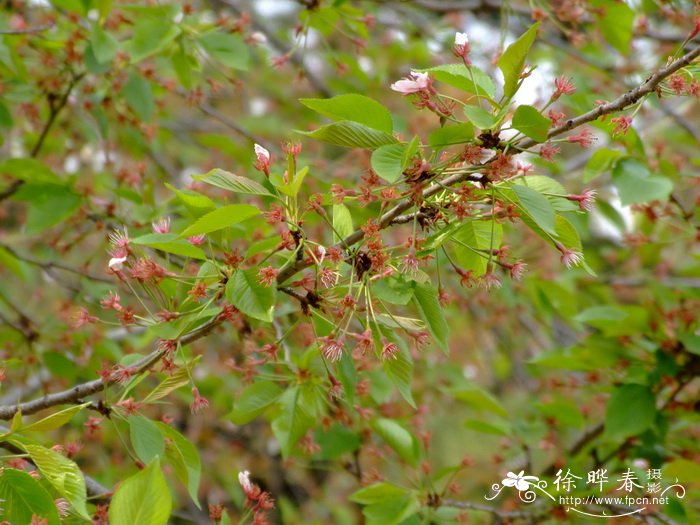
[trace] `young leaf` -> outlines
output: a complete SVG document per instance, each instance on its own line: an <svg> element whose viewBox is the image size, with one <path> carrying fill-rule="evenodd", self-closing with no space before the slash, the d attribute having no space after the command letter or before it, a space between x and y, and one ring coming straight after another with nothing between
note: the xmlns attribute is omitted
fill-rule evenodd
<svg viewBox="0 0 700 525"><path fill-rule="evenodd" d="M410 406L417 408L411 391L411 384L414 368L413 362L408 354L404 351L400 351L395 354L393 358L385 360L382 365L385 372L396 386L399 392Z"/></svg>
<svg viewBox="0 0 700 525"><path fill-rule="evenodd" d="M145 464L157 457L163 458L165 446L163 436L156 424L149 419L141 415L137 414L128 416L131 441L137 455Z"/></svg>
<svg viewBox="0 0 700 525"><path fill-rule="evenodd" d="M272 322L273 318L273 312L276 292L274 286L267 287L258 282L258 270L254 268L245 270L238 270L235 274L228 282L226 286L226 298L243 313L261 321Z"/></svg>
<svg viewBox="0 0 700 525"><path fill-rule="evenodd" d="M555 234L555 212L549 200L543 195L527 186L519 184L512 184L511 187L517 196L519 202L526 213L529 214L539 227L546 232L551 234Z"/></svg>
<svg viewBox="0 0 700 525"><path fill-rule="evenodd" d="M333 120L344 120L356 122L377 130L392 134L393 126L391 115L388 109L375 100L360 94L345 94L326 99L299 99L302 104L320 114Z"/></svg>
<svg viewBox="0 0 700 525"><path fill-rule="evenodd" d="M612 439L621 439L640 434L651 426L656 416L655 398L649 387L637 384L626 384L616 388L608 402L605 419L605 433Z"/></svg>
<svg viewBox="0 0 700 525"><path fill-rule="evenodd" d="M282 456L285 458L289 457L295 445L315 423L315 419L308 413L304 403L301 402L300 387L292 387L284 392L278 402L279 403L280 413L272 422L272 429L282 451Z"/></svg>
<svg viewBox="0 0 700 525"><path fill-rule="evenodd" d="M238 35L219 31L214 31L199 36L198 40L202 47L212 58L233 69L244 70L248 69L249 61L249 51L248 47Z"/></svg>
<svg viewBox="0 0 700 525"><path fill-rule="evenodd" d="M155 109L155 104L151 88L150 82L137 73L132 72L123 88L122 92L127 103L138 117L142 120L146 121L150 120Z"/></svg>
<svg viewBox="0 0 700 525"><path fill-rule="evenodd" d="M601 148L593 153L587 163L584 169L583 181L588 182L611 168L619 158L624 155L622 152L605 148Z"/></svg>
<svg viewBox="0 0 700 525"><path fill-rule="evenodd" d="M273 195L260 184L254 180L239 176L221 169L216 168L203 175L194 175L193 179L236 193L243 194L267 196Z"/></svg>
<svg viewBox="0 0 700 525"><path fill-rule="evenodd" d="M617 50L623 54L627 54L634 31L635 12L625 2L604 1L606 2L594 2L601 5L602 12L598 17L600 30L607 41Z"/></svg>
<svg viewBox="0 0 700 525"><path fill-rule="evenodd" d="M82 403L84 404L77 405L61 410L42 419L26 426L21 429L24 432L29 431L44 432L58 428L69 422L75 414L79 412L91 403Z"/></svg>
<svg viewBox="0 0 700 525"><path fill-rule="evenodd" d="M380 147L374 151L371 156L371 165L373 170L381 177L389 183L393 183L397 182L401 179L403 172L406 167L405 156L406 148L406 144L388 144Z"/></svg>
<svg viewBox="0 0 700 525"><path fill-rule="evenodd" d="M344 204L333 204L333 218L334 242L338 242L353 233L354 230L352 218L350 211Z"/></svg>
<svg viewBox="0 0 700 525"><path fill-rule="evenodd" d="M489 112L478 106L464 106L464 113L465 115L473 125L483 130L494 128L498 122L498 118Z"/></svg>
<svg viewBox="0 0 700 525"><path fill-rule="evenodd" d="M206 255L202 249L192 245L187 241L180 238L177 234L171 233L165 234L151 233L131 239L132 244L147 246L154 249L199 260L206 260Z"/></svg>
<svg viewBox="0 0 700 525"><path fill-rule="evenodd" d="M545 142L548 137L548 131L551 126L551 120L544 116L534 107L527 105L520 105L515 112L512 121L512 126L519 131L528 137L538 142Z"/></svg>
<svg viewBox="0 0 700 525"><path fill-rule="evenodd" d="M189 495L199 509L200 505L198 498L198 492L201 475L201 459L196 447L192 443L176 430L170 426L161 422L156 421L155 423L163 435L166 439L165 457L172 465L178 479L187 487Z"/></svg>
<svg viewBox="0 0 700 525"><path fill-rule="evenodd" d="M310 132L296 131L299 133L324 142L342 147L357 148L374 149L387 144L394 144L398 142L392 135L355 122L344 120L330 124Z"/></svg>
<svg viewBox="0 0 700 525"><path fill-rule="evenodd" d="M370 424L377 434L405 461L414 467L417 463L419 458L419 449L418 442L412 434L393 419L377 418Z"/></svg>
<svg viewBox="0 0 700 525"><path fill-rule="evenodd" d="M444 352L448 352L448 344L449 328L444 316L443 309L439 304L437 290L427 285L415 283L413 291L414 295L414 301L418 308L422 317L426 323L430 332L433 336L435 340Z"/></svg>
<svg viewBox="0 0 700 525"><path fill-rule="evenodd" d="M112 34L96 24L93 28L91 35L90 41L95 58L99 64L110 63L114 58L118 50L119 44Z"/></svg>
<svg viewBox="0 0 700 525"><path fill-rule="evenodd" d="M89 519L86 506L86 487L84 478L79 468L73 461L54 451L38 445L22 445L42 474L60 495L70 502L74 510L82 517Z"/></svg>
<svg viewBox="0 0 700 525"><path fill-rule="evenodd" d="M621 204L625 206L632 204L648 202L654 200L666 200L673 189L673 183L666 177L651 175L648 166L637 159L626 158L617 162L612 173L613 182L619 193Z"/></svg>
<svg viewBox="0 0 700 525"><path fill-rule="evenodd" d="M424 70L424 71L432 73L435 79L462 90L466 92L476 94L492 101L496 95L496 89L490 76L489 76L480 69L474 66L468 68L463 64L443 64Z"/></svg>
<svg viewBox="0 0 700 525"><path fill-rule="evenodd" d="M284 391L277 384L270 381L258 381L245 388L238 400L234 402L234 407L229 417L236 425L243 425L250 422L263 412L276 401L277 401Z"/></svg>
<svg viewBox="0 0 700 525"><path fill-rule="evenodd" d="M113 496L109 509L109 525L133 525L137 524L166 525L169 519L172 506L171 494L160 467L160 460L156 458L146 468L123 481Z"/></svg>
<svg viewBox="0 0 700 525"><path fill-rule="evenodd" d="M127 45L127 51L131 57L132 63L137 63L146 58L162 50L180 34L180 29L176 24L166 23L158 17L145 16L137 19L133 27L133 36Z"/></svg>
<svg viewBox="0 0 700 525"><path fill-rule="evenodd" d="M254 206L246 204L232 204L217 209L203 216L183 231L180 235L181 238L201 234L205 234L225 228L241 222L257 215L261 212Z"/></svg>
<svg viewBox="0 0 700 525"><path fill-rule="evenodd" d="M143 403L147 403L154 402L165 397L174 391L190 382L188 367L182 366L177 370L166 378L144 398Z"/></svg>
<svg viewBox="0 0 700 525"><path fill-rule="evenodd" d="M498 66L501 70L505 79L504 92L505 97L509 99L514 95L518 88L520 78L528 52L535 40L539 23L536 23L527 30L521 37L508 47L498 60Z"/></svg>
<svg viewBox="0 0 700 525"><path fill-rule="evenodd" d="M458 144L463 144L474 138L474 125L470 122L453 125L445 126L430 133L429 137L429 141L430 146L435 147Z"/></svg>
<svg viewBox="0 0 700 525"><path fill-rule="evenodd" d="M0 517L7 523L20 525L29 524L34 516L47 519L49 525L57 525L61 523L54 500L49 492L39 482L26 472L5 467L0 474Z"/></svg>

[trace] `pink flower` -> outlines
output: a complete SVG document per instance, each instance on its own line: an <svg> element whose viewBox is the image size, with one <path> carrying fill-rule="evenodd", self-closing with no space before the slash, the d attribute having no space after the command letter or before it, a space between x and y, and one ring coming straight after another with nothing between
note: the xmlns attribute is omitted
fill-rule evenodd
<svg viewBox="0 0 700 525"><path fill-rule="evenodd" d="M398 346L394 343L388 343L384 345L382 350L381 355L382 360L397 359L397 354L399 350Z"/></svg>
<svg viewBox="0 0 700 525"><path fill-rule="evenodd" d="M571 194L566 196L567 199L571 201L578 202L580 209L584 211L590 211L593 207L595 200L597 192L594 190L590 189L583 192L585 193L579 195L575 194Z"/></svg>
<svg viewBox="0 0 700 525"><path fill-rule="evenodd" d="M485 274L481 276L479 283L481 286L487 290L494 288L502 288L502 283L499 277L494 273L491 267Z"/></svg>
<svg viewBox="0 0 700 525"><path fill-rule="evenodd" d="M618 117L612 118L611 121L615 126L613 130L613 135L625 135L629 129L631 125L632 121L632 117L622 115Z"/></svg>
<svg viewBox="0 0 700 525"><path fill-rule="evenodd" d="M527 264L521 261L517 261L512 264L504 264L504 267L509 270L511 278L515 281L520 281L526 271Z"/></svg>
<svg viewBox="0 0 700 525"><path fill-rule="evenodd" d="M194 398L190 405L191 414L195 414L205 409L210 405L207 399L201 396L197 387L192 387L192 393Z"/></svg>
<svg viewBox="0 0 700 525"><path fill-rule="evenodd" d="M548 141L541 146L539 153L542 158L550 162L552 162L556 154L559 153L560 149L558 146Z"/></svg>
<svg viewBox="0 0 700 525"><path fill-rule="evenodd" d="M423 73L412 71L408 77L391 84L391 89L405 95L426 91L430 90L432 83L428 73Z"/></svg>
<svg viewBox="0 0 700 525"><path fill-rule="evenodd" d="M581 252L569 249L565 247L559 243L555 243L556 248L559 250L561 255L560 259L563 264L569 269L580 264L583 260L583 256Z"/></svg>
<svg viewBox="0 0 700 525"><path fill-rule="evenodd" d="M152 223L152 228L155 233L162 234L166 234L170 232L170 218L166 216L159 219L159 220Z"/></svg>
<svg viewBox="0 0 700 525"><path fill-rule="evenodd" d="M254 149L256 157L256 161L254 167L258 170L262 172L268 177L270 173L270 155L269 151L265 148L256 143L254 145Z"/></svg>
<svg viewBox="0 0 700 525"><path fill-rule="evenodd" d="M576 135L571 135L567 137L567 141L571 143L577 143L584 147L589 147L596 140L592 132L588 128L584 128Z"/></svg>
<svg viewBox="0 0 700 525"><path fill-rule="evenodd" d="M344 349L344 345L342 339L336 339L330 336L326 336L321 338L321 351L323 355L327 360L332 362L339 361L343 354Z"/></svg>
<svg viewBox="0 0 700 525"><path fill-rule="evenodd" d="M575 85L570 81L572 79L562 76L555 79L555 91L551 98L554 100L558 99L562 94L569 95L573 94L576 89Z"/></svg>
<svg viewBox="0 0 700 525"><path fill-rule="evenodd" d="M253 488L254 486L250 480L250 475L249 471L245 470L246 471L239 472L238 477L239 482L242 488L246 495L253 492Z"/></svg>
<svg viewBox="0 0 700 525"><path fill-rule="evenodd" d="M287 155L291 155L295 157L300 153L302 149L302 144L300 143L296 143L288 142L283 145L283 150Z"/></svg>
<svg viewBox="0 0 700 525"><path fill-rule="evenodd" d="M203 244L205 239L205 235L203 234L198 234L200 235L191 236L187 238L188 242L192 245L195 246L199 246Z"/></svg>
<svg viewBox="0 0 700 525"><path fill-rule="evenodd" d="M87 309L83 307L79 307L74 313L71 319L71 326L76 329L83 327L84 325L96 322L99 320L97 317L90 315Z"/></svg>
<svg viewBox="0 0 700 525"><path fill-rule="evenodd" d="M260 269L258 273L258 283L263 285L269 287L274 283L276 278L279 273L279 270L272 267L273 266L269 266Z"/></svg>
<svg viewBox="0 0 700 525"><path fill-rule="evenodd" d="M101 306L106 309L112 309L118 311L122 309L120 302L120 296L111 290L106 297L100 301Z"/></svg>

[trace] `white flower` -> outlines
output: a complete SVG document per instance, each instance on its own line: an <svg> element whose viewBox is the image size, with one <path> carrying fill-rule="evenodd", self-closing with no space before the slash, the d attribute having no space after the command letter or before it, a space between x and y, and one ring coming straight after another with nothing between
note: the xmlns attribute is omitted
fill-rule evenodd
<svg viewBox="0 0 700 525"><path fill-rule="evenodd" d="M255 145L254 143L254 148L255 154L258 160L262 162L265 162L270 160L270 155L269 151L265 148L256 143Z"/></svg>
<svg viewBox="0 0 700 525"><path fill-rule="evenodd" d="M515 487L519 491L524 491L528 490L532 481L538 481L539 478L535 476L524 476L524 470L517 475L512 472L508 472L506 478L502 480L502 484L507 487Z"/></svg>
<svg viewBox="0 0 700 525"><path fill-rule="evenodd" d="M419 92L428 89L431 83L428 73L424 73L412 71L408 77L400 80L392 84L391 85L391 89L405 95Z"/></svg>
<svg viewBox="0 0 700 525"><path fill-rule="evenodd" d="M470 42L466 33L458 32L455 35L454 45L457 46L464 46L466 45Z"/></svg>
<svg viewBox="0 0 700 525"><path fill-rule="evenodd" d="M121 269L123 264L127 259L127 257L114 257L109 260L108 265L109 269L119 270Z"/></svg>
<svg viewBox="0 0 700 525"><path fill-rule="evenodd" d="M238 477L239 482L245 492L247 493L253 490L253 486L250 480L250 474L248 470L239 472Z"/></svg>

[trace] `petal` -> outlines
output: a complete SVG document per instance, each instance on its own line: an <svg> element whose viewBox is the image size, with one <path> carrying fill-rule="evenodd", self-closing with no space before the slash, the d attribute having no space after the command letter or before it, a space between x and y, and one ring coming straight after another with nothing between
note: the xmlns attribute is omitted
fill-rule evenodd
<svg viewBox="0 0 700 525"><path fill-rule="evenodd" d="M127 259L127 257L112 257L108 263L108 268L118 269L116 270L121 269L121 268L123 264Z"/></svg>
<svg viewBox="0 0 700 525"><path fill-rule="evenodd" d="M522 479L520 479L516 482L515 487L520 491L526 491L529 487L530 484L526 481Z"/></svg>
<svg viewBox="0 0 700 525"><path fill-rule="evenodd" d="M265 148L256 143L255 145L254 143L254 150L257 157L260 158L262 157L263 159L268 160L270 159L270 155L269 151Z"/></svg>

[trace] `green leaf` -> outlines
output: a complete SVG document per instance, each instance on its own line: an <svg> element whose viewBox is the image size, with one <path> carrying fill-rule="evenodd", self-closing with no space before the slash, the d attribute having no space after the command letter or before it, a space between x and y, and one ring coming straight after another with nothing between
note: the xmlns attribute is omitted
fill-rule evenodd
<svg viewBox="0 0 700 525"><path fill-rule="evenodd" d="M434 147L466 143L474 138L474 125L470 122L453 125L445 126L430 133L429 138L429 142L430 146Z"/></svg>
<svg viewBox="0 0 700 525"><path fill-rule="evenodd" d="M156 424L149 419L138 414L128 416L131 441L137 456L145 463L148 463L155 458L164 456L165 446L163 436Z"/></svg>
<svg viewBox="0 0 700 525"><path fill-rule="evenodd" d="M165 438L165 455L167 460L172 464L176 477L187 487L189 495L199 509L200 505L198 498L198 492L201 475L201 460L197 448L179 432L168 425L157 421L155 423Z"/></svg>
<svg viewBox="0 0 700 525"><path fill-rule="evenodd" d="M111 62L114 58L119 48L119 44L112 34L104 30L103 28L96 24L93 28L90 39L93 53L96 60L99 64L103 64Z"/></svg>
<svg viewBox="0 0 700 525"><path fill-rule="evenodd" d="M161 51L177 37L180 33L180 28L176 25L158 17L146 16L142 16L137 18L133 28L133 37L127 44L126 48L131 58L132 63L137 63L146 58Z"/></svg>
<svg viewBox="0 0 700 525"><path fill-rule="evenodd" d="M270 177L270 182L285 195L292 197L296 197L309 170L308 166L306 166L296 172L291 182L285 182L282 176L273 173Z"/></svg>
<svg viewBox="0 0 700 525"><path fill-rule="evenodd" d="M272 196L272 194L260 184L254 180L239 176L221 169L216 168L203 175L193 175L193 179L199 181L236 193L242 194L268 196Z"/></svg>
<svg viewBox="0 0 700 525"><path fill-rule="evenodd" d="M369 505L402 496L406 494L408 490L386 482L378 482L358 490L349 497L350 501L365 505Z"/></svg>
<svg viewBox="0 0 700 525"><path fill-rule="evenodd" d="M334 242L338 242L353 233L354 229L351 213L347 206L341 203L341 204L333 204L333 216Z"/></svg>
<svg viewBox="0 0 700 525"><path fill-rule="evenodd" d="M172 501L169 489L160 467L160 459L155 459L146 468L123 481L120 485L113 497L109 509L109 525L133 525L137 524L166 525L169 519L172 506Z"/></svg>
<svg viewBox="0 0 700 525"><path fill-rule="evenodd" d="M362 439L358 434L340 424L335 424L327 431L318 431L315 436L315 440L321 448L321 457L326 460L332 460L337 459L345 454L351 453L359 449L362 444Z"/></svg>
<svg viewBox="0 0 700 525"><path fill-rule="evenodd" d="M165 234L151 233L131 239L132 244L147 246L154 249L200 260L206 260L206 255L202 249L192 245L187 241L180 238L177 234L171 233Z"/></svg>
<svg viewBox="0 0 700 525"><path fill-rule="evenodd" d="M397 182L401 179L407 164L405 158L406 144L388 144L380 147L371 153L371 165L373 170L381 177L388 182L393 184Z"/></svg>
<svg viewBox="0 0 700 525"><path fill-rule="evenodd" d="M549 200L542 194L527 186L519 184L512 184L510 187L515 193L521 206L524 210L544 232L555 234L555 212Z"/></svg>
<svg viewBox="0 0 700 525"><path fill-rule="evenodd" d="M508 412L503 406L492 394L476 385L469 385L468 387L459 389L451 392L452 396L477 410L484 410L492 412L507 419L509 416Z"/></svg>
<svg viewBox="0 0 700 525"><path fill-rule="evenodd" d="M468 118L471 123L482 130L494 128L498 122L498 117L487 111L479 106L474 106L468 105L463 108L465 116Z"/></svg>
<svg viewBox="0 0 700 525"><path fill-rule="evenodd" d="M49 492L35 478L23 471L5 467L0 473L0 518L13 525L29 525L33 516L47 519L49 525L57 525L61 523L54 500Z"/></svg>
<svg viewBox="0 0 700 525"><path fill-rule="evenodd" d="M624 2L611 1L607 0L603 2L595 2L603 8L603 13L598 16L598 25L605 39L616 49L623 54L627 54L634 30L635 12Z"/></svg>
<svg viewBox="0 0 700 525"><path fill-rule="evenodd" d="M144 78L133 70L122 90L125 100L140 120L149 121L153 115L155 108L155 103L153 97L150 83Z"/></svg>
<svg viewBox="0 0 700 525"><path fill-rule="evenodd" d="M227 300L245 314L256 319L266 322L272 322L275 302L276 290L273 286L268 287L258 283L258 270L254 268L246 270L238 270L235 274L228 282L226 286L226 294Z"/></svg>
<svg viewBox="0 0 700 525"><path fill-rule="evenodd" d="M181 238L201 234L205 234L225 228L241 222L259 214L260 210L254 206L246 204L232 204L217 209L203 216L183 231L180 235Z"/></svg>
<svg viewBox="0 0 700 525"><path fill-rule="evenodd" d="M423 70L425 72L430 72L435 79L439 81L467 92L487 97L492 100L496 97L496 89L491 77L478 68L474 66L468 68L463 64L444 64Z"/></svg>
<svg viewBox="0 0 700 525"><path fill-rule="evenodd" d="M330 124L310 132L296 131L299 133L324 142L342 147L374 149L387 144L394 144L398 142L393 136L385 132L374 129L355 122L345 120L336 122Z"/></svg>
<svg viewBox="0 0 700 525"><path fill-rule="evenodd" d="M602 148L597 150L592 154L585 167L583 178L584 182L589 182L599 175L610 169L619 158L624 155L622 152L606 148Z"/></svg>
<svg viewBox="0 0 700 525"><path fill-rule="evenodd" d="M233 69L243 70L247 70L249 66L249 49L240 36L233 34L217 31L204 34L197 39L204 49L212 58Z"/></svg>
<svg viewBox="0 0 700 525"><path fill-rule="evenodd" d="M190 382L190 372L186 366L182 366L173 373L167 377L143 399L143 403L151 403L161 399L167 396L174 391L186 385Z"/></svg>
<svg viewBox="0 0 700 525"><path fill-rule="evenodd" d="M475 276L482 276L487 271L487 252L500 247L503 235L502 225L492 220L474 220L465 223L455 232L451 236L449 231L445 232L445 237L454 239L455 259L467 270L471 270ZM447 240L440 237L435 242L443 242Z"/></svg>
<svg viewBox="0 0 700 525"><path fill-rule="evenodd" d="M64 181L59 178L50 168L40 161L29 158L15 158L8 159L0 163L0 174L5 175L28 182L63 185Z"/></svg>
<svg viewBox="0 0 700 525"><path fill-rule="evenodd" d="M378 418L372 421L371 425L373 429L401 458L412 466L416 466L419 458L419 444L413 435L398 423L392 419Z"/></svg>
<svg viewBox="0 0 700 525"><path fill-rule="evenodd" d="M656 416L655 396L647 386L636 384L625 384L616 388L608 402L605 419L605 434L612 439L621 439L640 434L651 426Z"/></svg>
<svg viewBox="0 0 700 525"><path fill-rule="evenodd" d="M414 301L431 334L445 354L449 351L448 344L449 328L445 319L443 309L439 302L437 290L430 286L414 283L413 294L414 292Z"/></svg>
<svg viewBox="0 0 700 525"><path fill-rule="evenodd" d="M74 214L78 209L82 201L81 197L69 188L51 184L38 184L28 183L23 185L13 198L17 200L24 201L30 204L26 221L26 234L36 234L63 221Z"/></svg>
<svg viewBox="0 0 700 525"><path fill-rule="evenodd" d="M385 360L382 365L385 372L395 385L406 402L414 408L416 408L416 404L412 395L411 388L411 384L414 368L413 362L408 354L403 351L398 351L392 359Z"/></svg>
<svg viewBox="0 0 700 525"><path fill-rule="evenodd" d="M357 122L373 129L392 134L393 126L391 115L388 109L380 103L369 97L358 94L345 94L326 99L299 99L302 104L320 114L333 120L343 120Z"/></svg>
<svg viewBox="0 0 700 525"><path fill-rule="evenodd" d="M22 432L31 431L40 432L44 432L58 428L69 422L75 414L81 411L91 403L84 403L82 404L73 406L54 413L40 420L30 424L22 428Z"/></svg>
<svg viewBox="0 0 700 525"><path fill-rule="evenodd" d="M621 204L625 205L648 202L654 200L666 200L673 189L673 183L665 177L651 175L647 165L636 159L626 158L617 162L612 173L613 182L619 193Z"/></svg>
<svg viewBox="0 0 700 525"><path fill-rule="evenodd" d="M512 126L519 131L528 137L538 142L545 142L548 137L548 132L551 126L551 120L544 116L534 107L527 105L520 105L515 112L512 121Z"/></svg>
<svg viewBox="0 0 700 525"><path fill-rule="evenodd" d="M536 37L539 23L536 23L528 29L525 33L506 49L499 59L497 63L503 74L505 80L504 91L505 97L509 99L514 95L518 88L520 77L523 70L527 55Z"/></svg>
<svg viewBox="0 0 700 525"><path fill-rule="evenodd" d="M272 421L272 430L281 448L282 452L283 458L288 458L297 442L302 438L313 425L317 423L315 419L308 412L300 399L300 387L292 387L284 392L279 400L279 415Z"/></svg>
<svg viewBox="0 0 700 525"><path fill-rule="evenodd" d="M234 406L232 411L228 416L236 425L243 425L250 422L261 414L274 403L277 401L284 391L275 383L268 381L257 381L245 388L238 400L234 402Z"/></svg>
<svg viewBox="0 0 700 525"><path fill-rule="evenodd" d="M23 445L23 447L30 456L32 461L46 479L60 495L70 502L74 510L82 517L89 519L86 506L86 490L85 481L81 471L73 461L54 451L38 445Z"/></svg>

